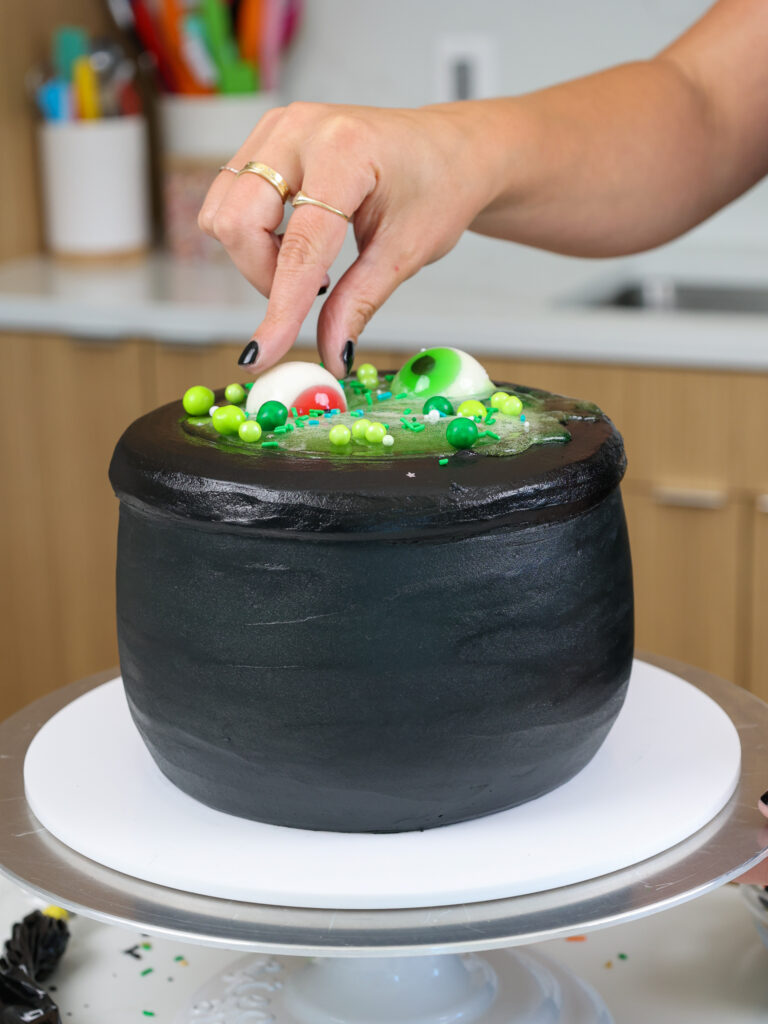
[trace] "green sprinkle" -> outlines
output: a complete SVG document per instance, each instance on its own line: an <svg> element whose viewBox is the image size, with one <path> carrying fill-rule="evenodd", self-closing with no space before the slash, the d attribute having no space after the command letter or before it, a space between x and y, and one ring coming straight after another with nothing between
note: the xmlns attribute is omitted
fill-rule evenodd
<svg viewBox="0 0 768 1024"><path fill-rule="evenodd" d="M141 976L145 976L153 972L154 968L149 967L142 971L141 972Z"/></svg>
<svg viewBox="0 0 768 1024"><path fill-rule="evenodd" d="M141 948L148 950L152 949L152 947L151 943L146 942L141 944Z"/></svg>
<svg viewBox="0 0 768 1024"><path fill-rule="evenodd" d="M449 460L448 458L442 458L438 460L438 464L442 466L448 464Z"/></svg>
<svg viewBox="0 0 768 1024"><path fill-rule="evenodd" d="M358 409L351 412L350 415L355 418L361 417L365 414L364 413L362 409Z"/></svg>
<svg viewBox="0 0 768 1024"><path fill-rule="evenodd" d="M402 392L395 396L395 400L403 399L408 397L408 392Z"/></svg>
<svg viewBox="0 0 768 1024"><path fill-rule="evenodd" d="M285 424L274 428L273 434L283 434L288 433L288 428Z"/></svg>
<svg viewBox="0 0 768 1024"><path fill-rule="evenodd" d="M490 407L485 417L485 424L491 424L495 422L494 415L495 409L491 408Z"/></svg>
<svg viewBox="0 0 768 1024"><path fill-rule="evenodd" d="M479 433L478 437L490 437L496 440L499 440L499 435L491 431L487 430Z"/></svg>
<svg viewBox="0 0 768 1024"><path fill-rule="evenodd" d="M290 411L294 419L298 419L298 413L296 407L291 407Z"/></svg>
<svg viewBox="0 0 768 1024"><path fill-rule="evenodd" d="M624 961L628 959L628 955L624 953L619 953L618 955L618 959L623 960L625 960Z"/></svg>
<svg viewBox="0 0 768 1024"><path fill-rule="evenodd" d="M310 409L310 415L313 416L321 416L325 414L325 410L317 409Z"/></svg>
<svg viewBox="0 0 768 1024"><path fill-rule="evenodd" d="M249 382L244 385L244 386L246 390L250 391L253 387L255 382Z"/></svg>
<svg viewBox="0 0 768 1024"><path fill-rule="evenodd" d="M372 401L372 397L370 391L371 390L366 389L365 398L366 398L366 402L368 406L372 406L373 402Z"/></svg>
<svg viewBox="0 0 768 1024"><path fill-rule="evenodd" d="M185 960L185 957L182 955L177 955L174 959L175 962L181 962Z"/></svg>
<svg viewBox="0 0 768 1024"><path fill-rule="evenodd" d="M404 415L407 415L411 413L412 412L411 408L403 409Z"/></svg>
<svg viewBox="0 0 768 1024"><path fill-rule="evenodd" d="M143 1010L143 1015L147 1017L153 1017L155 1016L155 1012L153 1011Z"/></svg>
<svg viewBox="0 0 768 1024"><path fill-rule="evenodd" d="M279 448L279 442L275 441L267 441L261 443L261 448Z"/></svg>
<svg viewBox="0 0 768 1024"><path fill-rule="evenodd" d="M400 419L402 424L404 428L413 432L422 432L425 428L425 424L420 424L409 421L404 415Z"/></svg>
<svg viewBox="0 0 768 1024"><path fill-rule="evenodd" d="M385 378L388 382L393 380L395 375L391 373L387 373L389 374L385 374Z"/></svg>

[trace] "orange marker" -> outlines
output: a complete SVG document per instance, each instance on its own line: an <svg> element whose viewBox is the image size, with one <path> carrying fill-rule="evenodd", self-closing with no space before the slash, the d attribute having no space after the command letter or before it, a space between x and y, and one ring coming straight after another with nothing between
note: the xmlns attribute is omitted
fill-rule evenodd
<svg viewBox="0 0 768 1024"><path fill-rule="evenodd" d="M262 0L241 0L237 15L237 37L240 54L243 60L259 63L264 17L263 4Z"/></svg>

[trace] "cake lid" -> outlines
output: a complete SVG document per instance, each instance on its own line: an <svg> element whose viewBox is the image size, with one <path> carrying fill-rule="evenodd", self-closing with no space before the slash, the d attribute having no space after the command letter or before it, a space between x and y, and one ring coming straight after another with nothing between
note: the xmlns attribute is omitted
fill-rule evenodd
<svg viewBox="0 0 768 1024"><path fill-rule="evenodd" d="M144 511L217 527L306 536L404 540L425 536L452 536L566 518L596 505L618 486L627 466L621 437L609 419L592 405L518 385L478 384L477 373L464 377L464 388L501 392L468 401L483 401L485 416L475 416L479 438L471 448L454 448L445 441L450 422L471 419L459 395L453 394L454 413L464 408L463 416L426 417L424 375L403 373L424 357L413 357L398 374L369 378L349 378L343 385L342 414L314 409L309 417L294 405L283 434L270 432L268 419L259 444L246 444L237 436L218 435L210 415L190 416L180 400L143 415L127 429L115 447L109 478L120 500ZM389 448L363 439L336 446L328 440L332 427L369 420L386 421L392 436ZM503 401L511 394L523 410L515 422L492 404ZM256 408L267 391L261 383L260 398L251 404L251 419L258 419ZM216 404L226 401L223 390L209 396ZM451 390L441 377L441 391ZM248 396L238 406L247 411Z"/></svg>

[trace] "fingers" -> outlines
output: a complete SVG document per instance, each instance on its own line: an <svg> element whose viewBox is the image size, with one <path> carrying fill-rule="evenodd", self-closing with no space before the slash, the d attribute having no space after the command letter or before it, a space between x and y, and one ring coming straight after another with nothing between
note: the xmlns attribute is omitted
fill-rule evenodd
<svg viewBox="0 0 768 1024"><path fill-rule="evenodd" d="M340 251L346 234L347 220L335 213L310 205L303 205L293 209L276 262L266 318L254 333L259 345L259 359L253 370L261 371L276 363L295 341L304 320L318 292L327 282L327 271ZM345 180L337 176L336 181L309 165L302 182L303 192L340 210L350 212L357 209L375 182L356 168L350 168ZM345 371L338 352L332 363L339 375Z"/></svg>
<svg viewBox="0 0 768 1024"><path fill-rule="evenodd" d="M374 314L398 286L417 271L421 264L413 253L405 252L402 247L385 238L376 238L362 253L340 279L324 304L318 320L318 348L322 362L335 376L344 376L351 368L349 356L354 360L354 348L350 351L348 342L356 343L359 336Z"/></svg>

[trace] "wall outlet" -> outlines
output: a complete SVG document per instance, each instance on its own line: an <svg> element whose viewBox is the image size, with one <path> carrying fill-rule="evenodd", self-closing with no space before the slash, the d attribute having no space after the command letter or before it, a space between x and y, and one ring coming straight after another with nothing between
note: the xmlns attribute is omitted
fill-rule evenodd
<svg viewBox="0 0 768 1024"><path fill-rule="evenodd" d="M459 100L489 98L498 94L498 56L497 43L490 32L476 31L477 32L445 33L438 35L436 42L436 71L435 102L450 102Z"/></svg>

